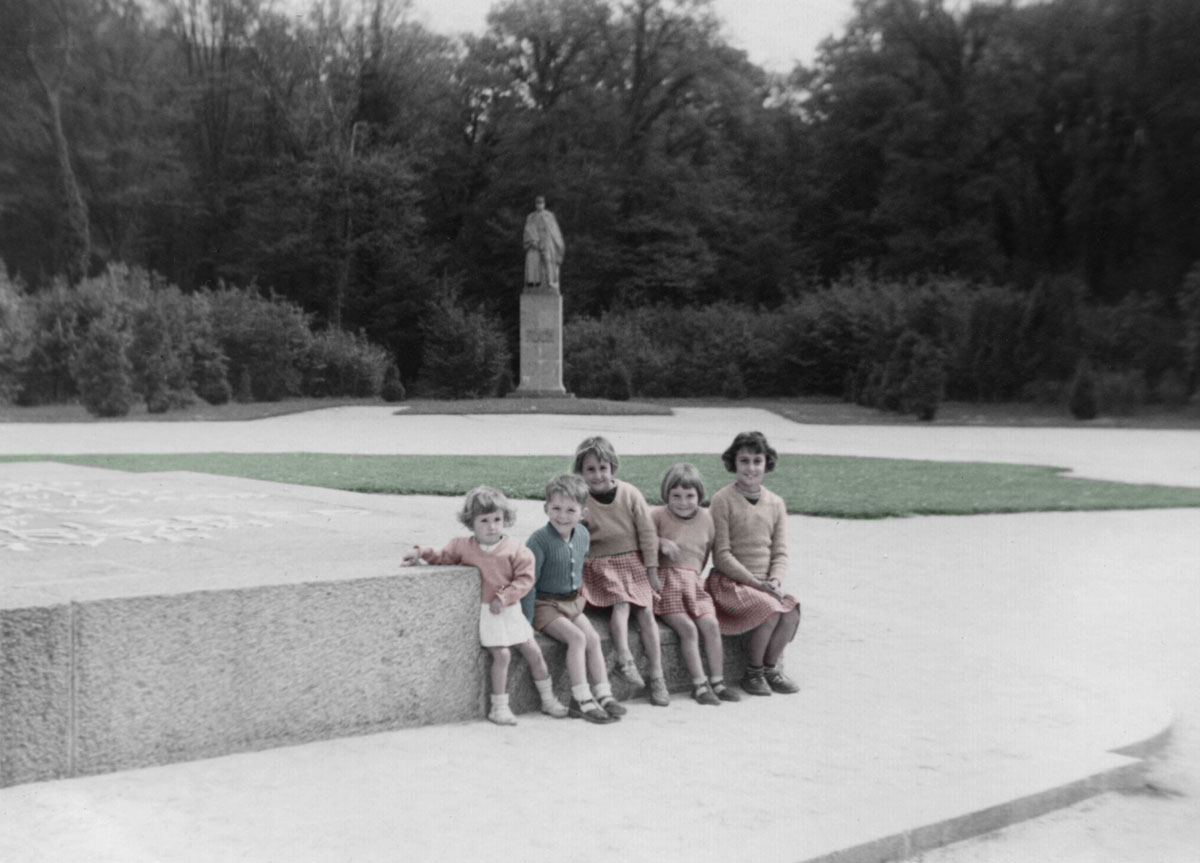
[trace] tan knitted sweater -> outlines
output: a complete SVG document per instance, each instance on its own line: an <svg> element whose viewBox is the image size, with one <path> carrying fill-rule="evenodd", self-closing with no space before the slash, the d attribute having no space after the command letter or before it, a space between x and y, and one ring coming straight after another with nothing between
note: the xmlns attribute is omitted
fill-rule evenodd
<svg viewBox="0 0 1200 863"><path fill-rule="evenodd" d="M713 568L735 580L746 581L773 577L782 581L786 575L788 566L787 511L783 499L764 487L758 503L751 503L731 483L715 493L712 498L710 509L714 524Z"/></svg>
<svg viewBox="0 0 1200 863"><path fill-rule="evenodd" d="M618 480L616 494L611 504L603 504L589 494L587 505L588 509L586 523L591 536L591 543L588 558L614 555L638 550L642 552L644 566L658 567L658 536L650 513L650 509L642 493L632 484Z"/></svg>

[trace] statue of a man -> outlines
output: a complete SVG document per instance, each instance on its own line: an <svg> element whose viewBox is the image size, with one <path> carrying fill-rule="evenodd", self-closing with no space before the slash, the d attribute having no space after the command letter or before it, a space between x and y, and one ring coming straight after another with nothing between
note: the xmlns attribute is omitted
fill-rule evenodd
<svg viewBox="0 0 1200 863"><path fill-rule="evenodd" d="M524 225L525 271L524 282L525 290L538 290L553 293L559 293L559 270L564 257L565 246L561 232L553 213L545 208L545 198L539 195L535 200L535 210L528 215Z"/></svg>

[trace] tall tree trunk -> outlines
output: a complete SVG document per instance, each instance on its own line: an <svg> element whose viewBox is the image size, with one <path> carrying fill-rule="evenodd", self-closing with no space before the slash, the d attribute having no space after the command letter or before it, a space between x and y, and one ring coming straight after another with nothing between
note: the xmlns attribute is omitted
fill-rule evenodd
<svg viewBox="0 0 1200 863"><path fill-rule="evenodd" d="M65 210L65 234L63 246L63 270L73 283L86 275L91 253L90 224L87 209L77 182L71 159L69 146L63 126L59 94L70 63L72 36L70 22L64 9L56 7L64 32L61 66L51 81L37 64L32 38L26 47L26 57L42 92L47 112L46 124L53 144L60 189Z"/></svg>

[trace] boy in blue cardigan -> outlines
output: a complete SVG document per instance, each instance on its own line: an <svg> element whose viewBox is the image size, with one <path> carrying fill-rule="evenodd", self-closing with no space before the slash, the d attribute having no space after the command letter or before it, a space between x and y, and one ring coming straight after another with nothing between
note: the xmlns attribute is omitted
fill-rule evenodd
<svg viewBox="0 0 1200 863"><path fill-rule="evenodd" d="M547 483L544 508L549 522L529 537L527 544L535 558L535 587L522 600L523 609L534 628L564 643L567 648L567 667L571 685L570 716L601 724L612 722L627 712L612 695L599 636L584 612L585 600L580 594L583 564L589 548L589 535L586 527L580 523L585 514L588 491L582 479L574 475L562 475ZM588 684L588 672L595 682L591 688Z"/></svg>

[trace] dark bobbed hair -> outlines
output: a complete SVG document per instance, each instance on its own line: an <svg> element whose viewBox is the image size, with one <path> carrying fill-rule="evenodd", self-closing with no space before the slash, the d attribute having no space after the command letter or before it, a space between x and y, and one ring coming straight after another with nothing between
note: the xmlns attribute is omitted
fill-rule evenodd
<svg viewBox="0 0 1200 863"><path fill-rule="evenodd" d="M722 461L727 471L734 473L737 454L742 450L747 450L753 453L762 454L766 457L766 472L772 472L775 468L778 461L777 452L771 447L762 433L757 431L739 433L729 447L722 455Z"/></svg>

